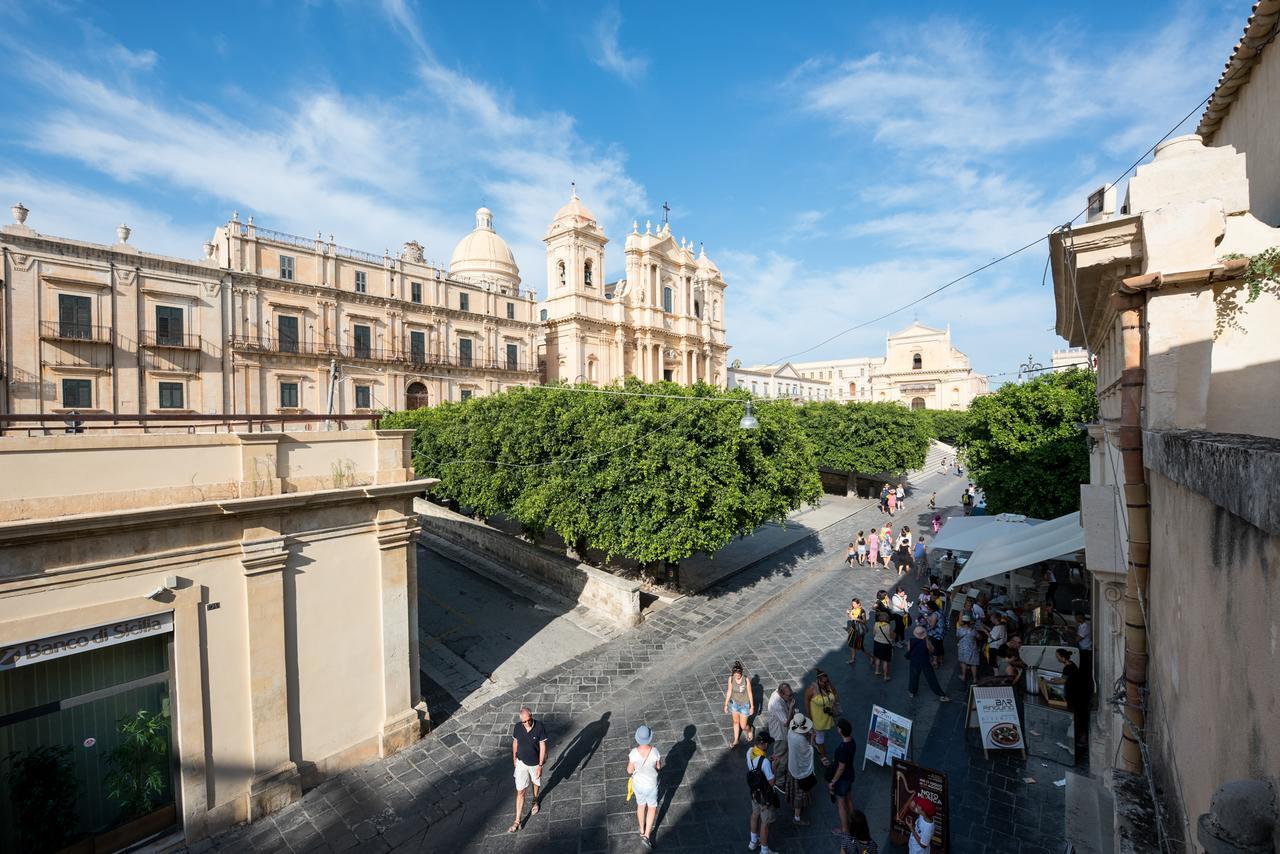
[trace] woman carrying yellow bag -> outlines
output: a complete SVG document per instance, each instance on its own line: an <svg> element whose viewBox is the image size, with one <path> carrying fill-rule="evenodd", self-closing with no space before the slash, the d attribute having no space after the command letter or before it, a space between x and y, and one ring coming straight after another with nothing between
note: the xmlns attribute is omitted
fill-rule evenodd
<svg viewBox="0 0 1280 854"><path fill-rule="evenodd" d="M627 772L630 776L628 782L628 801L634 794L637 804L637 818L642 842L646 848L652 848L652 830L656 816L658 795L658 773L662 767L660 751L651 745L653 734L649 726L641 725L635 732L637 746L630 751Z"/></svg>

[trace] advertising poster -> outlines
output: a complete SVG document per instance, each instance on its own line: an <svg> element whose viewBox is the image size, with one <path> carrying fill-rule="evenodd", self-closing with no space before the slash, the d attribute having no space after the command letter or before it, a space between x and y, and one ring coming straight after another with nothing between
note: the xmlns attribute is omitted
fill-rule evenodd
<svg viewBox="0 0 1280 854"><path fill-rule="evenodd" d="M882 707L873 705L867 736L862 766L864 769L868 760L882 767L890 764L894 758L907 758L909 754L910 735L912 726L912 720L896 714Z"/></svg>
<svg viewBox="0 0 1280 854"><path fill-rule="evenodd" d="M971 688L968 722L969 727L977 726L981 732L984 754L993 749L1021 750L1025 757L1025 746L1022 727L1012 687L975 687Z"/></svg>
<svg viewBox="0 0 1280 854"><path fill-rule="evenodd" d="M935 805L935 829L930 848L931 854L945 854L949 849L949 822L946 775L942 772L924 767L902 759L894 759L892 763L893 774L892 779L890 841L898 845L905 845L910 837L910 831L915 821L916 814L910 807L916 797L927 799Z"/></svg>

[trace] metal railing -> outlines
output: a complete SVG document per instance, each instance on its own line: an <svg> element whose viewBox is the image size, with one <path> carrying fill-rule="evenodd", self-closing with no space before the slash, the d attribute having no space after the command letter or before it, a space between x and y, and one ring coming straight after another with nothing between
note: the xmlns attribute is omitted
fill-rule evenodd
<svg viewBox="0 0 1280 854"><path fill-rule="evenodd" d="M41 337L46 339L101 343L111 343L113 332L112 327L59 321L41 321Z"/></svg>
<svg viewBox="0 0 1280 854"><path fill-rule="evenodd" d="M332 423L335 430L362 429L361 425L369 425L369 429L379 429L381 413L334 415L307 413L258 413L235 415L187 413L135 414L122 413L69 411L55 414L0 414L0 435L16 435L23 432L28 436L86 433L90 431L123 433L134 432L184 432L190 434L201 432L284 432L289 425L319 424L318 430L323 430L326 423Z"/></svg>
<svg viewBox="0 0 1280 854"><path fill-rule="evenodd" d="M229 346L238 350L277 353L291 355L332 356L338 352L334 346L322 341L302 341L291 338L275 336L233 336L229 341Z"/></svg>
<svg viewBox="0 0 1280 854"><path fill-rule="evenodd" d="M415 349L410 346L392 347L366 347L348 343L336 345L313 341L296 341L286 338L262 336L236 336L229 339L229 347L242 351L350 359L407 364L412 370L423 371L444 367L468 370L494 370L535 373L541 369L537 362L524 359L510 359L504 350L495 351L478 348L467 355L455 347L449 354L439 354Z"/></svg>
<svg viewBox="0 0 1280 854"><path fill-rule="evenodd" d="M153 330L145 330L142 335L142 345L146 347L163 347L181 349L200 350L202 345L201 335L189 333L166 333L162 334Z"/></svg>

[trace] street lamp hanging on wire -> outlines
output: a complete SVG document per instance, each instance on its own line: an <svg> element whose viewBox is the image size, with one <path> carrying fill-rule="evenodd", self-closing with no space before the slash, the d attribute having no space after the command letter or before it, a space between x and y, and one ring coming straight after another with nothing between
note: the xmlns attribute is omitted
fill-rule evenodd
<svg viewBox="0 0 1280 854"><path fill-rule="evenodd" d="M1033 355L1029 354L1027 361L1021 364L1019 370L1019 376L1034 373L1043 370L1043 365L1035 360Z"/></svg>

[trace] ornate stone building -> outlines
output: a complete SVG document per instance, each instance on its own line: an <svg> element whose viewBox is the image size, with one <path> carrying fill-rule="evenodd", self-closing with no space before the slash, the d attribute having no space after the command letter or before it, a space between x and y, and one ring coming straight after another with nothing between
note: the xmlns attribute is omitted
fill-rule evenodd
<svg viewBox="0 0 1280 854"><path fill-rule="evenodd" d="M966 409L974 398L988 392L987 376L974 372L967 356L952 345L950 328L937 330L914 321L909 327L887 337L885 357L861 357L790 364L791 368L805 381L829 384L830 399L846 402L894 401L917 409ZM746 374L780 370L780 366L756 366L742 375L749 385L752 378ZM820 393L816 388L813 392L801 392L801 397L817 399Z"/></svg>
<svg viewBox="0 0 1280 854"><path fill-rule="evenodd" d="M674 239L667 223L655 233L649 225L642 234L637 223L625 240L626 278L615 283L604 283L606 237L602 227L574 192L552 221L544 240L547 246L547 297L542 304L544 375L548 381L611 383L632 375L649 382L667 380L687 385L699 381L725 386L729 345L725 344L724 311L725 282L717 266L702 252L695 255L692 243Z"/></svg>
<svg viewBox="0 0 1280 854"><path fill-rule="evenodd" d="M129 243L130 229L120 226L115 245L106 245L41 234L26 225L27 208L14 205L14 224L0 229L0 413L53 415L68 412L252 414L323 413L352 414L433 404L538 382L534 294L520 290L519 271L487 208L477 212L477 227L457 245L448 271L424 259L421 245L407 242L399 254L374 254L343 247L321 237L306 238L261 228L236 216L216 230L201 260L180 259L142 252Z"/></svg>

